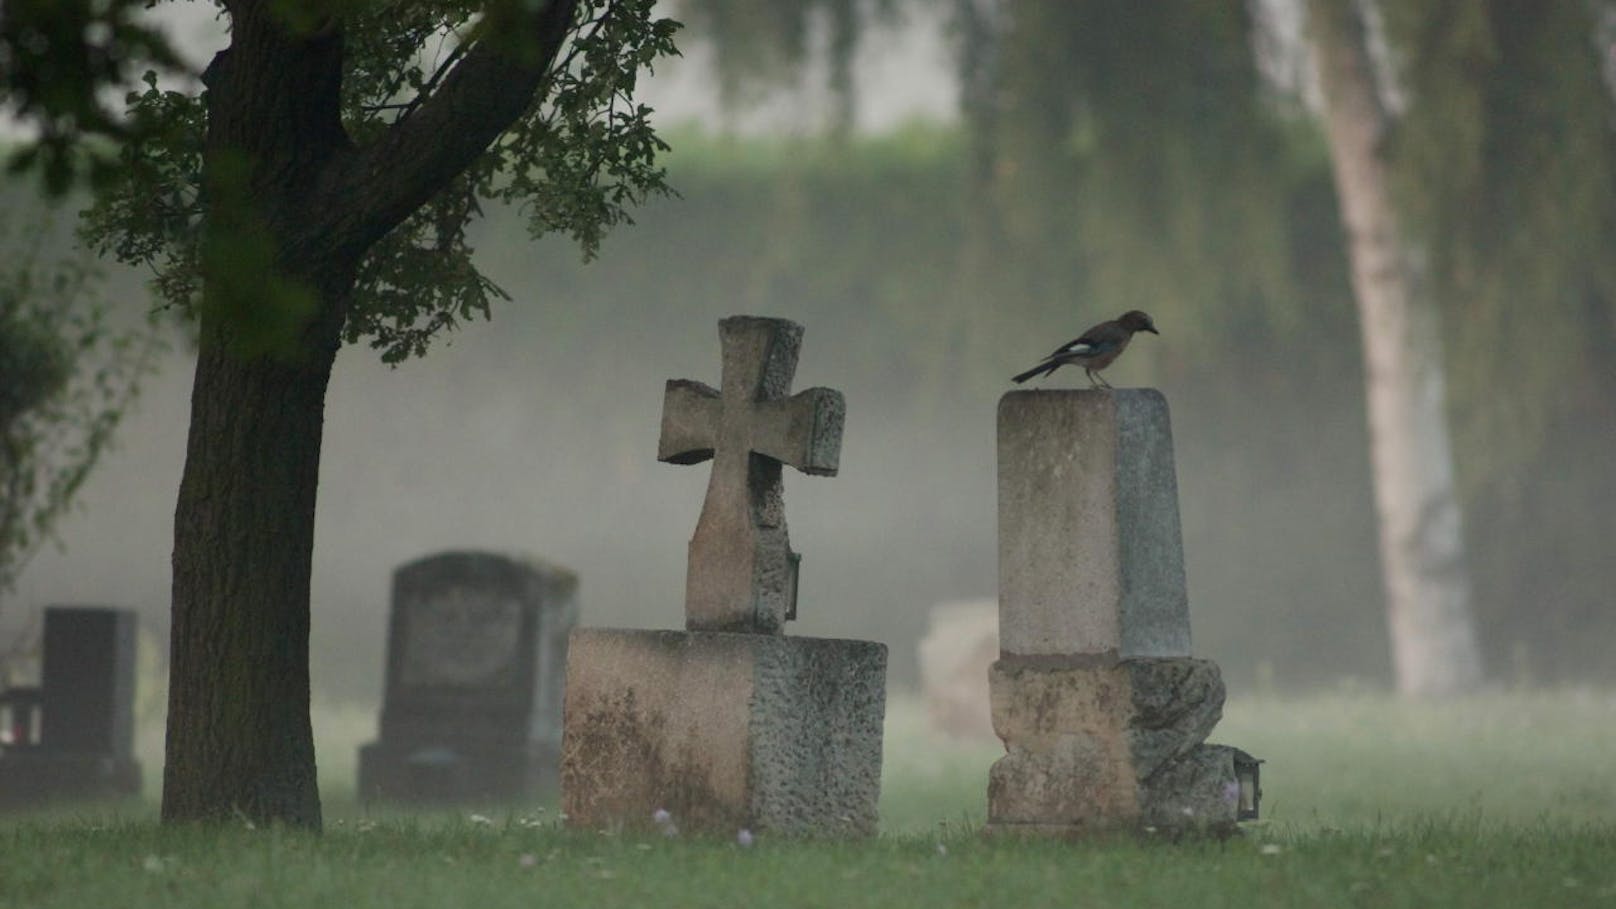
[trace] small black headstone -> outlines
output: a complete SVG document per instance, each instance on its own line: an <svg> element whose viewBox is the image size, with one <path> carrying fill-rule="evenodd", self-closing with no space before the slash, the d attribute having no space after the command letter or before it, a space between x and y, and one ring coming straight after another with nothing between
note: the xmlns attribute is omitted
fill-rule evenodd
<svg viewBox="0 0 1616 909"><path fill-rule="evenodd" d="M454 801L530 798L555 789L561 737L561 701L567 637L576 621L576 576L570 571L535 560L478 552L450 552L424 558L399 568L394 575L385 696L378 741L361 748L358 785L361 798Z"/></svg>
<svg viewBox="0 0 1616 909"><path fill-rule="evenodd" d="M56 799L115 797L138 794L141 783L140 767L133 754L137 619L133 610L58 606L45 609L41 682L37 688L15 689L0 696L12 718L9 741L0 751L0 804L15 805Z"/></svg>

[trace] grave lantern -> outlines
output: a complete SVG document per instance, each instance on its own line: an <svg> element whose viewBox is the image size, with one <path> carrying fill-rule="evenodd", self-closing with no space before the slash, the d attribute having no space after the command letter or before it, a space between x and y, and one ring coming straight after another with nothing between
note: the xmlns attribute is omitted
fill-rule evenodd
<svg viewBox="0 0 1616 909"><path fill-rule="evenodd" d="M1237 809L1237 821L1255 820L1259 818L1259 811L1261 795L1260 782L1260 765L1264 762L1237 748L1234 753L1234 768L1239 787L1239 797Z"/></svg>

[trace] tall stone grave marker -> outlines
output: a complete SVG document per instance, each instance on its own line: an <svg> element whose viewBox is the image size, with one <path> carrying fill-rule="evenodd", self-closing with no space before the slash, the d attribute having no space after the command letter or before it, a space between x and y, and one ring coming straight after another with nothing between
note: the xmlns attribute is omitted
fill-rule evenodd
<svg viewBox="0 0 1616 909"><path fill-rule="evenodd" d="M567 636L576 622L576 575L540 560L464 550L425 557L396 569L393 582L385 697L378 740L360 750L359 791L362 798L452 801L530 797L555 790L561 737L560 723Z"/></svg>
<svg viewBox="0 0 1616 909"><path fill-rule="evenodd" d="M120 797L139 793L142 771L133 754L137 619L133 610L76 606L51 606L45 610L40 686L10 690L0 695L7 719L7 741L0 748L0 805L17 805L59 799Z"/></svg>
<svg viewBox="0 0 1616 909"><path fill-rule="evenodd" d="M690 831L869 834L876 828L885 696L886 647L880 643L783 636L782 623L796 615L798 557L789 547L781 491L782 464L827 477L837 472L844 408L841 393L817 387L788 397L802 337L802 327L786 320L738 316L720 321L723 366L720 390L682 379L667 383L658 459L679 465L713 460L706 498L689 548L685 632L579 628L572 637L567 679L562 770L563 809L571 826L588 829L650 827L658 820Z"/></svg>
<svg viewBox="0 0 1616 909"><path fill-rule="evenodd" d="M1202 744L1220 717L1225 692L1216 663L1190 657L1190 631L1171 434L1166 400L1154 389L1011 391L1000 400L998 419L1000 658L989 671L993 723L1008 752L989 772L989 828L997 831L1072 834L1140 827L1229 831L1241 815L1240 775L1254 762L1237 748Z"/></svg>

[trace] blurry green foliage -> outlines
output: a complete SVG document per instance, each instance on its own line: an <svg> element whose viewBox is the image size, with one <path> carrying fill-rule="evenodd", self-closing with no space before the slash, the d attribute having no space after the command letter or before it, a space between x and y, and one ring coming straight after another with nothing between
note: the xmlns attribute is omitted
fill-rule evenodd
<svg viewBox="0 0 1616 909"><path fill-rule="evenodd" d="M128 84L134 74L153 67L172 71L184 68L162 34L140 18L151 3L146 0L9 0L0 7L0 103L11 107L11 113L37 130L37 136L8 156L11 173L37 168L49 192L59 196L79 177L106 178L116 169L109 145L96 139L140 139L146 126L138 117L128 121L104 104L104 90Z"/></svg>
<svg viewBox="0 0 1616 909"><path fill-rule="evenodd" d="M55 258L43 246L47 234L38 211L23 212L13 199L13 213L31 215L11 223L0 240L0 422L0 595L12 586L29 557L47 540L55 522L73 505L85 479L111 444L112 436L151 364L157 341L147 330L121 330L111 323L106 307L94 299L99 276L80 255Z"/></svg>
<svg viewBox="0 0 1616 909"><path fill-rule="evenodd" d="M1458 444L1474 453L1464 477L1471 486L1508 481L1512 466L1533 455L1555 421L1604 393L1602 364L1616 347L1616 126L1616 108L1604 68L1613 50L1598 26L1598 10L1611 17L1616 4L1568 0L1489 0L1471 3L1412 0L1381 5L1398 87L1408 101L1389 144L1400 200L1428 262L1432 289L1445 309Z"/></svg>
<svg viewBox="0 0 1616 909"><path fill-rule="evenodd" d="M843 135L851 128L856 101L852 73L853 57L870 24L891 20L897 15L900 0L677 0L676 9L695 34L710 39L715 52L716 74L721 95L727 106L743 106L799 76L813 57L815 29L823 29L828 85L837 103L831 131Z"/></svg>
<svg viewBox="0 0 1616 909"><path fill-rule="evenodd" d="M351 343L365 338L388 363L423 354L433 336L468 319L489 317L491 301L507 297L473 262L466 228L489 199L521 206L534 236L554 232L570 236L590 258L610 228L630 221L629 208L668 190L656 156L667 148L650 126L650 110L632 97L640 72L676 50L672 42L679 23L652 15L652 0L585 0L578 5L573 33L539 98L479 159L367 251L359 266L343 336ZM122 146L116 180L104 189L85 218L83 236L101 253L152 269L162 302L193 315L205 280L239 316L235 332L256 349L271 349L300 327L313 311L312 292L276 273L276 252L266 226L245 215L204 224L203 159L204 99L196 94L161 90L150 73L143 89L126 96L130 114L152 126L148 140ZM359 146L377 139L388 127L411 116L476 42L507 42L515 32L500 24L519 12L517 0L352 0L337 7L286 0L278 8L292 24L312 28L339 16L344 34L342 126ZM215 160L211 165L211 201L251 194L239 169ZM228 288L238 285L247 293L233 306ZM266 281L280 291L261 293Z"/></svg>

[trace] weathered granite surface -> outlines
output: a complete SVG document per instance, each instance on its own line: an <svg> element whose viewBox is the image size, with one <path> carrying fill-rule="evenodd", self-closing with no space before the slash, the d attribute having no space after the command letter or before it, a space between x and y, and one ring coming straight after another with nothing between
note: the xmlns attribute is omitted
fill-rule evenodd
<svg viewBox="0 0 1616 909"><path fill-rule="evenodd" d="M652 828L654 814L664 810L679 829L732 835L739 829L795 835L868 835L876 832L885 698L886 646L872 642L746 634L580 628L572 634L567 678L562 769L563 808L569 826L585 829Z"/></svg>
<svg viewBox="0 0 1616 909"><path fill-rule="evenodd" d="M1155 389L1016 390L1001 397L998 414L998 465L1000 648L1007 655L1111 654L1119 658L1189 656L1190 632L1170 423L1165 398Z"/></svg>
<svg viewBox="0 0 1616 909"><path fill-rule="evenodd" d="M1222 815L1209 812L1207 805L1226 796L1226 783L1234 781L1232 762L1226 779L1214 776L1218 768L1206 765L1200 746L1219 720L1225 691L1215 662L1187 658L1108 661L1080 658L1006 658L995 663L989 675L995 728L1008 752L989 772L989 824L1064 827L1083 832L1170 822L1172 826L1224 822ZM1226 821L1233 824L1233 802Z"/></svg>
<svg viewBox="0 0 1616 909"><path fill-rule="evenodd" d="M666 385L658 458L673 464L694 464L713 459L706 499L689 546L686 600L687 630L779 633L785 621L795 617L798 557L790 549L781 493L781 466L785 463L813 476L837 473L846 405L840 392L822 387L789 395L803 334L802 326L785 319L735 316L720 321L722 352L721 390L691 380L670 380Z"/></svg>
<svg viewBox="0 0 1616 909"><path fill-rule="evenodd" d="M993 724L1007 751L989 772L989 829L1000 832L1074 836L1109 830L1232 831L1240 810L1234 748L1202 745L1220 717L1225 692L1215 663L1189 658L1191 641L1170 423L1165 399L1152 388L1008 392L999 405L1000 658L989 671Z"/></svg>

